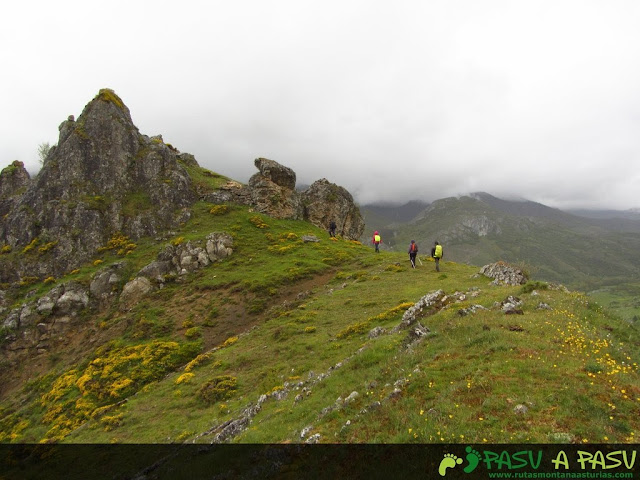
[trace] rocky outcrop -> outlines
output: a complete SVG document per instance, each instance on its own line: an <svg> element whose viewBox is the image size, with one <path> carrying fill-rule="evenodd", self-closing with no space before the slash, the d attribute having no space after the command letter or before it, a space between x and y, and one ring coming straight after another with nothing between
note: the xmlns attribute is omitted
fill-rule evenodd
<svg viewBox="0 0 640 480"><path fill-rule="evenodd" d="M22 251L12 259L0 254L0 283L14 283L26 277L42 279L52 276L57 278L85 263L116 234L122 234L134 241L144 236L156 236L190 219L189 207L198 199L219 203L233 202L251 206L258 211L276 218L306 220L326 230L332 220L337 224L336 233L348 239L359 239L364 229L364 221L349 192L325 179L319 180L302 193L295 190L296 176L294 171L272 160L261 158L254 160L258 171L245 186L231 180L216 191L198 189L185 168L199 167L194 157L165 144L161 136L149 137L140 133L131 118L129 109L112 90L102 89L77 118L70 116L59 125L59 142L49 150L39 174L32 181L21 162L16 161L0 174L0 245L2 253Z"/></svg>
<svg viewBox="0 0 640 480"><path fill-rule="evenodd" d="M125 282L130 272L127 261L116 262L95 273L88 287L73 281L58 285L37 299L33 298L14 308L8 307L5 291L0 290L0 333L5 336L0 339L3 352L25 352L34 347L40 354L48 349L46 342L53 333L58 334L72 325L72 319L81 318L83 312L101 310L117 303L121 311L129 310L142 300L147 294L164 286L167 281L177 281L181 276L226 258L233 254L233 237L225 232L213 232L201 241L189 241L176 245L170 244L159 253L155 261L142 268L130 281Z"/></svg>
<svg viewBox="0 0 640 480"><path fill-rule="evenodd" d="M500 261L495 263L486 265L482 267L479 273L495 280L491 284L498 285L508 285L515 286L525 284L527 281L527 277L521 269L515 266Z"/></svg>
<svg viewBox="0 0 640 480"><path fill-rule="evenodd" d="M301 194L304 207L304 219L317 226L327 228L332 220L336 222L336 233L350 239L359 239L364 229L364 221L350 193L344 188L334 184L323 178L315 182Z"/></svg>
<svg viewBox="0 0 640 480"><path fill-rule="evenodd" d="M30 182L30 177L22 162L15 160L12 164L5 168L0 173L0 199L4 199L11 196L21 193L21 191L26 189Z"/></svg>
<svg viewBox="0 0 640 480"><path fill-rule="evenodd" d="M251 202L257 211L267 214L275 218L302 219L304 213L299 193L295 191L296 175L294 171L272 160L258 157L254 162L259 171L251 177L248 183L250 194Z"/></svg>
<svg viewBox="0 0 640 480"><path fill-rule="evenodd" d="M25 192L31 181L30 177L22 162L16 160L12 164L5 168L0 173L0 217L3 217L11 211L18 199L19 198L15 198Z"/></svg>
<svg viewBox="0 0 640 480"><path fill-rule="evenodd" d="M228 182L217 191L204 197L209 202L220 204L231 202L251 206L260 212L276 218L305 220L320 228L328 229L332 220L336 223L336 233L348 239L358 240L365 228L364 220L351 194L345 189L324 179L317 180L307 189L301 192L295 191L296 175L294 171L272 160L258 157L254 162L259 171L251 177L247 185L242 185L236 182Z"/></svg>
<svg viewBox="0 0 640 480"><path fill-rule="evenodd" d="M167 281L174 280L178 277L197 270L232 255L233 251L233 239L230 234L223 232L213 232L207 236L205 240L200 242L189 241L182 243L168 245L159 253L156 260L142 268L134 279L125 284L119 299L119 309L128 310L136 304L148 293L157 287L162 288Z"/></svg>
<svg viewBox="0 0 640 480"><path fill-rule="evenodd" d="M19 276L29 275L42 277L50 275L57 276L85 262L116 232L121 232L135 240L145 235L154 235L189 218L186 210L196 199L190 177L180 164L180 153L162 141L161 136L149 137L141 134L132 122L129 110L113 91L104 88L85 108L77 121L71 116L61 124L58 144L51 149L38 176L26 185L26 189L0 224L0 241L14 248L23 248L33 242L37 245L51 244L48 255L28 256L12 269L3 267L0 282L15 281ZM3 189L15 191L15 182L6 188L7 181L2 180Z"/></svg>

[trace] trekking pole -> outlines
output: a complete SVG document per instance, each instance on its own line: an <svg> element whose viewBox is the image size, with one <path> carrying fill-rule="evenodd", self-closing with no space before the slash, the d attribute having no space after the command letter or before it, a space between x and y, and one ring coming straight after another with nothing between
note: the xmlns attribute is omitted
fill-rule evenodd
<svg viewBox="0 0 640 480"><path fill-rule="evenodd" d="M420 259L419 257L416 257L418 260L421 266L422 264L423 266L423 264Z"/></svg>

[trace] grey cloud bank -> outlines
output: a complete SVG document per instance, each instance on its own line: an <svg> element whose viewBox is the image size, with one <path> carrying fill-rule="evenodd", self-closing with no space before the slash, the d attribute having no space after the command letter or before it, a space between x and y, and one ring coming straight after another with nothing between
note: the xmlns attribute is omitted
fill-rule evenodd
<svg viewBox="0 0 640 480"><path fill-rule="evenodd" d="M140 132L150 135L162 134L166 142L195 155L201 165L243 182L254 172L253 158L266 156L295 170L300 184L324 177L349 189L359 202L428 200L482 190L497 196L517 196L560 208L631 208L640 206L640 68L640 3L633 1L545 0L533 2L490 1L323 1L153 2L113 1L108 6L65 0L59 2L27 1L7 5L0 36L3 68L0 165L21 159L32 173L38 170L37 147L41 142L57 143L57 126L72 113L77 116L102 87L112 88L126 103Z"/></svg>

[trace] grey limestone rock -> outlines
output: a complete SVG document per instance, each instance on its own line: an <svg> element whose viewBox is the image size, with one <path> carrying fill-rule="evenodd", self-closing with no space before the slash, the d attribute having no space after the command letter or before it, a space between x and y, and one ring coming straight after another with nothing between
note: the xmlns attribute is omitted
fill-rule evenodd
<svg viewBox="0 0 640 480"><path fill-rule="evenodd" d="M5 221L0 224L0 241L15 248L23 248L35 239L40 244L56 242L48 255L36 255L13 267L19 271L0 271L0 281L14 281L19 276L53 276L58 277L92 258L98 248L104 245L115 232L121 232L134 240L144 235L154 235L179 223L183 208L189 206L197 199L190 177L178 161L177 151L164 143L161 138L142 135L132 121L129 110L112 90L104 89L86 105L78 120L68 119L61 125L58 145L52 148L38 176L32 181L20 180L26 190L7 212ZM14 184L4 178L0 183L2 189L15 189Z"/></svg>
<svg viewBox="0 0 640 480"><path fill-rule="evenodd" d="M486 276L494 279L493 285L510 285L515 286L524 284L527 282L527 278L520 268L508 264L504 262L498 262L486 265L482 267L479 273Z"/></svg>
<svg viewBox="0 0 640 480"><path fill-rule="evenodd" d="M128 282L124 287L120 296L120 309L123 310L130 308L137 303L149 292L154 288L148 278L139 276Z"/></svg>

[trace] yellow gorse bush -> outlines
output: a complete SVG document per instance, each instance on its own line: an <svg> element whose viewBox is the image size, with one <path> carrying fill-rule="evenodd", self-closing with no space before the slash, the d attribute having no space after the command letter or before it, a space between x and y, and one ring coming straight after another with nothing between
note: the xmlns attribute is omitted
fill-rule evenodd
<svg viewBox="0 0 640 480"><path fill-rule="evenodd" d="M131 241L128 237L120 232L116 232L112 237L105 246L99 248L98 252L112 251L116 251L118 255L126 255L130 253L137 248L137 245Z"/></svg>
<svg viewBox="0 0 640 480"><path fill-rule="evenodd" d="M215 215L223 215L227 213L228 213L229 209L227 205L214 205L210 210L210 214Z"/></svg>
<svg viewBox="0 0 640 480"><path fill-rule="evenodd" d="M125 398L152 381L156 380L194 356L197 345L191 344L180 344L176 342L155 340L149 343L127 346L107 345L96 350L96 357L81 370L73 369L62 374L53 382L49 390L40 397L40 404L46 409L42 419L43 423L52 424L43 441L59 441L85 421L107 411L113 404ZM111 428L115 428L120 423L108 423Z"/></svg>
<svg viewBox="0 0 640 480"><path fill-rule="evenodd" d="M409 308L415 304L409 302L405 302L398 305L376 316L368 318L369 321L383 321L391 319L399 313L405 311Z"/></svg>
<svg viewBox="0 0 640 480"><path fill-rule="evenodd" d="M184 373L177 378L175 382L176 386L183 383L187 383L190 379L194 377L194 373L186 372L188 373Z"/></svg>
<svg viewBox="0 0 640 480"><path fill-rule="evenodd" d="M262 229L269 228L269 225L264 222L263 219L258 216L254 216L249 219L249 220L252 224L258 228Z"/></svg>

